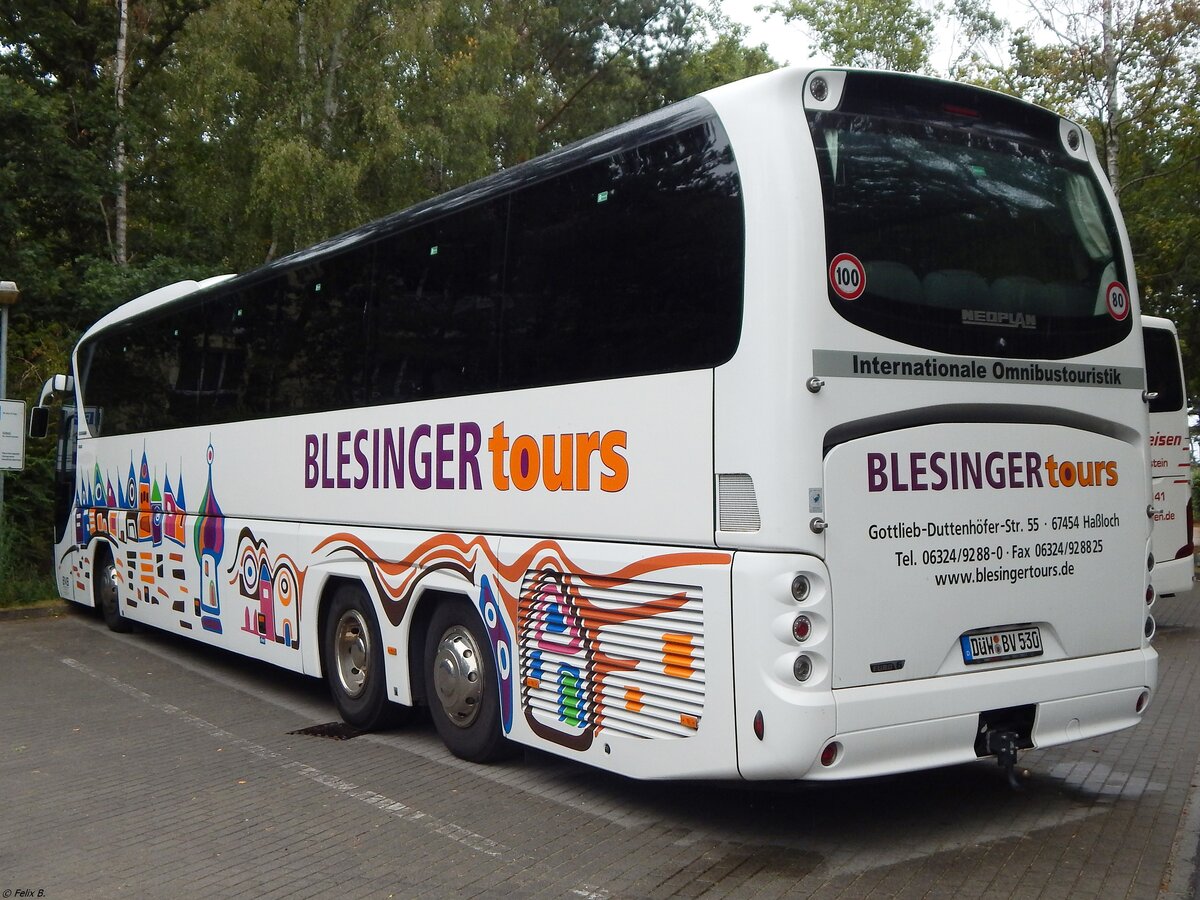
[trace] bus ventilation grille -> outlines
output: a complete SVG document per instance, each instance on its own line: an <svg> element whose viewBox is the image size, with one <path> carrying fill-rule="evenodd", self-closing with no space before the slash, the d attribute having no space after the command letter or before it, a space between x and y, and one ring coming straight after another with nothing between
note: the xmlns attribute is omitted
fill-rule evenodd
<svg viewBox="0 0 1200 900"><path fill-rule="evenodd" d="M522 700L525 714L539 733L557 732L565 742L601 731L646 739L691 737L698 729L705 701L705 661L702 593L697 586L638 581L620 581L593 575L575 576L545 569L526 574L519 603L518 621Z"/></svg>
<svg viewBox="0 0 1200 900"><path fill-rule="evenodd" d="M758 532L762 526L753 481L749 474L718 474L718 530L725 532Z"/></svg>

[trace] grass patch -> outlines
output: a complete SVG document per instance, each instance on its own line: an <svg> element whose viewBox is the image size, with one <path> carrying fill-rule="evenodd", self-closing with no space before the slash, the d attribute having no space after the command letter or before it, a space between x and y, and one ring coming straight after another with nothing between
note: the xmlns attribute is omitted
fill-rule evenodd
<svg viewBox="0 0 1200 900"><path fill-rule="evenodd" d="M11 527L0 521L0 608L10 608L40 605L57 598L57 592L53 578L49 574L30 569L27 563L17 558L10 535Z"/></svg>

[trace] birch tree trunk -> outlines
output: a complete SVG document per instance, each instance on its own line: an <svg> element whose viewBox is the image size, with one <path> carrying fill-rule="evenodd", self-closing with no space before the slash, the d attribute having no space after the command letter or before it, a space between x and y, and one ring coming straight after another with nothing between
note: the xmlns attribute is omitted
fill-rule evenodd
<svg viewBox="0 0 1200 900"><path fill-rule="evenodd" d="M128 0L117 0L119 24L115 67L116 71L117 138L115 166L118 183L115 207L115 228L114 261L120 266L125 267L128 261L127 244L128 213L127 209L128 185L125 174L126 164L125 121L124 114L126 95L127 44L128 20Z"/></svg>
<svg viewBox="0 0 1200 900"><path fill-rule="evenodd" d="M1114 31L1114 19L1113 0L1103 0L1102 45L1102 61L1104 72L1104 84L1106 111L1105 119L1106 157L1107 174L1114 194L1120 194L1120 178L1119 161L1121 113L1118 94L1118 62Z"/></svg>

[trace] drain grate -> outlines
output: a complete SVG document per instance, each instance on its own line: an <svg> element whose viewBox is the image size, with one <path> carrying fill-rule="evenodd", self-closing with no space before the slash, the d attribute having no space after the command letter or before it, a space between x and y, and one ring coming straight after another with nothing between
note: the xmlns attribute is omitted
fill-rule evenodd
<svg viewBox="0 0 1200 900"><path fill-rule="evenodd" d="M289 732L290 735L297 735L321 737L337 740L348 740L365 733L343 722L332 722L313 726Z"/></svg>

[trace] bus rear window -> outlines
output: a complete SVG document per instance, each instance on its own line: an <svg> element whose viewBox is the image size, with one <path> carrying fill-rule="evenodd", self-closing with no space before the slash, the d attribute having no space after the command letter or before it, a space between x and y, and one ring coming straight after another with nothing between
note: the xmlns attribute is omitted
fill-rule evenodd
<svg viewBox="0 0 1200 900"><path fill-rule="evenodd" d="M1021 358L1065 358L1092 352L1122 340L1131 329L1128 287L1119 235L1105 197L1088 165L1069 156L1060 144L1057 116L1001 96L962 89L946 95L946 86L895 76L865 74L848 78L843 102L837 111L808 114L822 179L831 303L844 318L877 333L938 352Z"/></svg>

